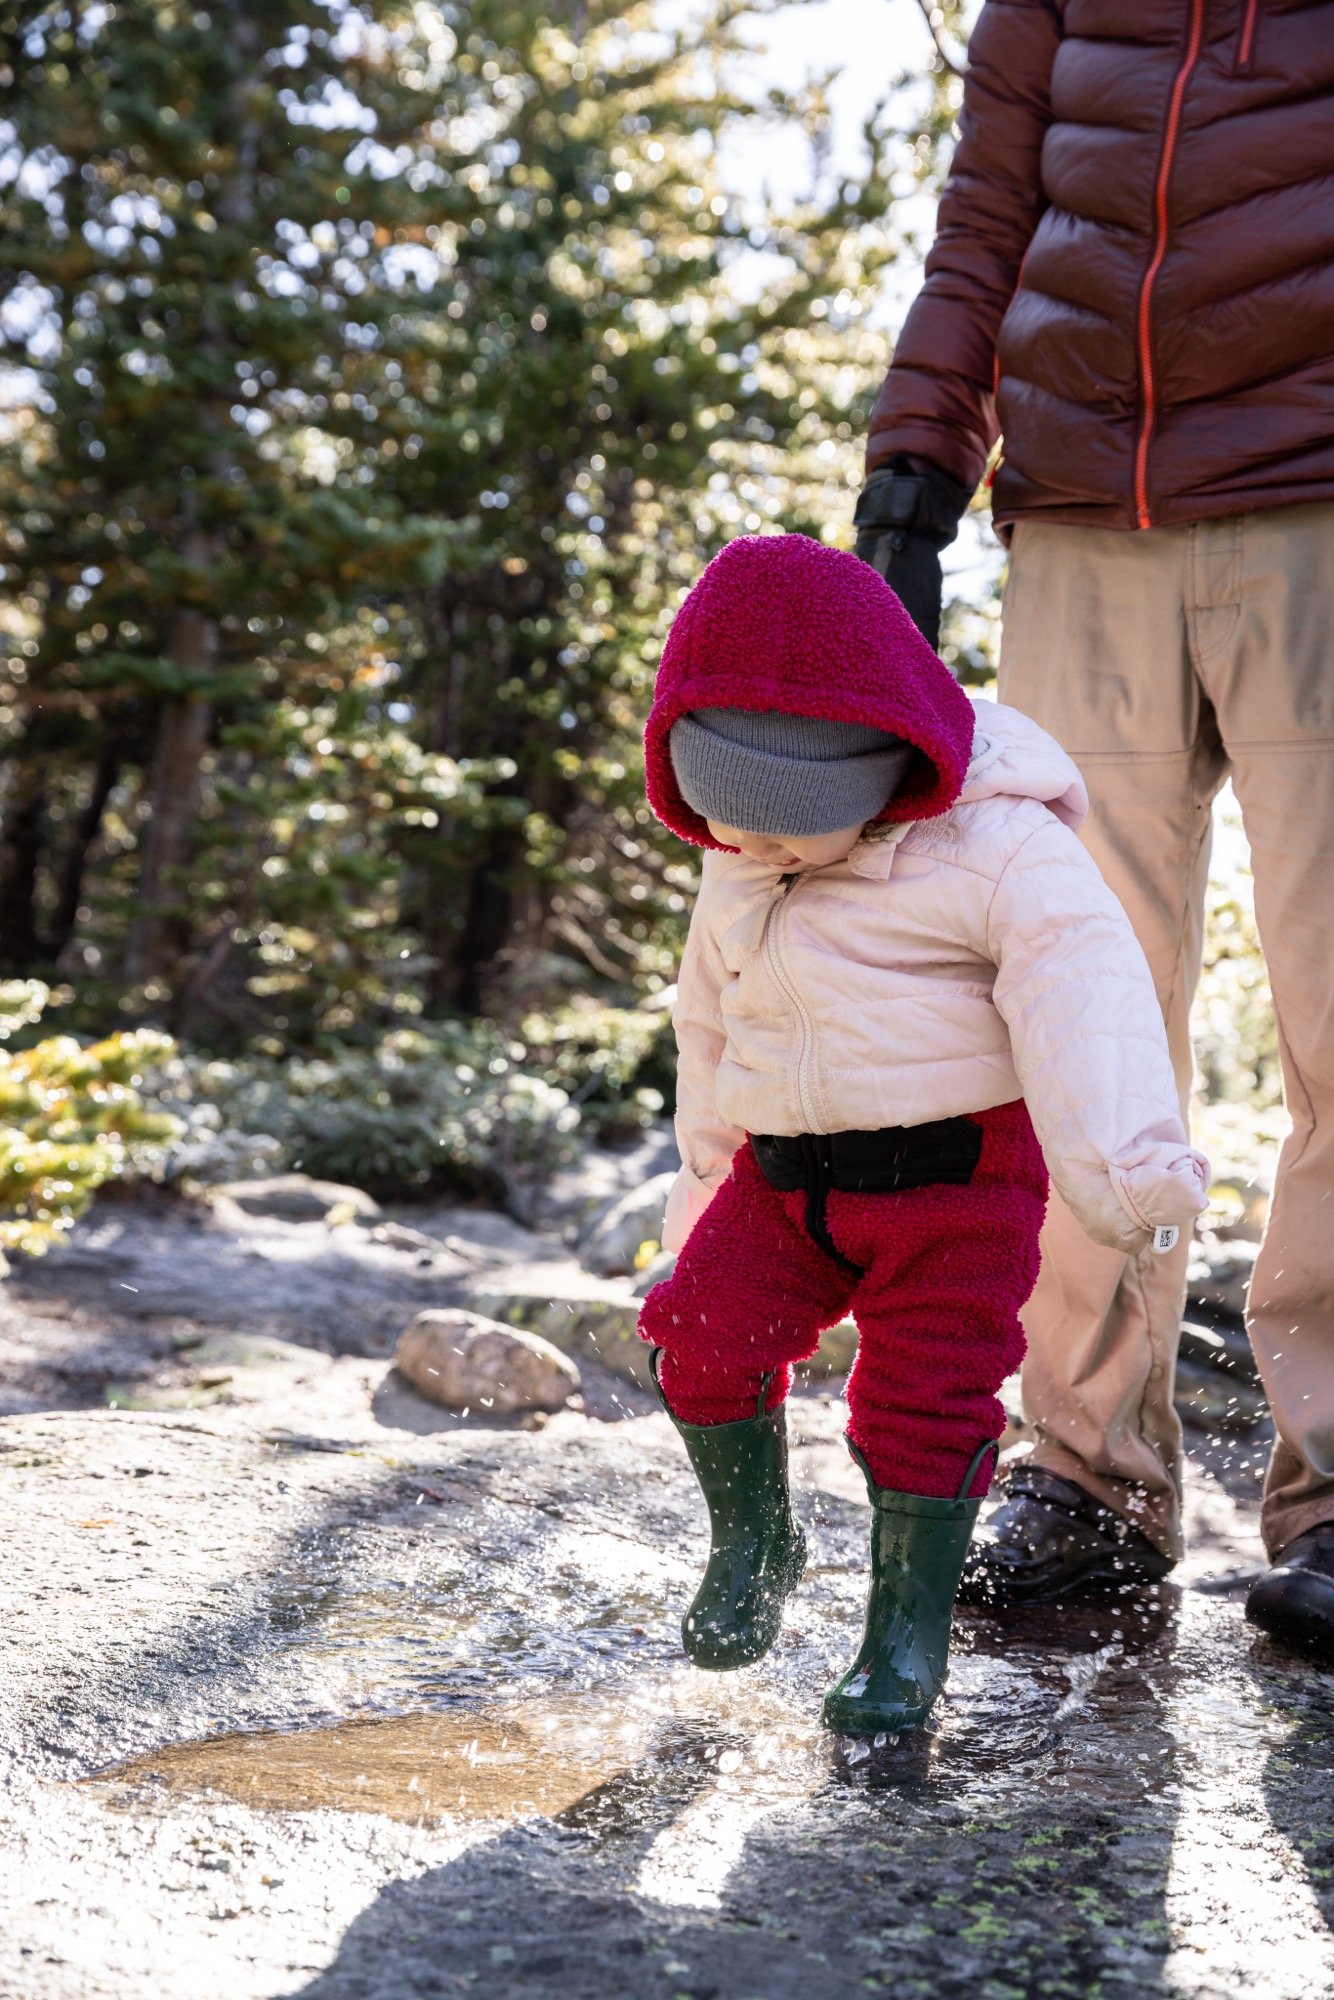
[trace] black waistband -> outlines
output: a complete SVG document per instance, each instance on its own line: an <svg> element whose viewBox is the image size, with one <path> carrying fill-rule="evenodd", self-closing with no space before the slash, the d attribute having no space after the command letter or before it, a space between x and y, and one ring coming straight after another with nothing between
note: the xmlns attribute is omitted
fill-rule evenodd
<svg viewBox="0 0 1334 2000"><path fill-rule="evenodd" d="M852 1276L865 1276L864 1270L834 1244L829 1232L826 1205L829 1192L888 1194L939 1183L966 1185L971 1179L982 1150L982 1127L964 1116L911 1127L885 1128L876 1131L782 1136L749 1134L750 1147L763 1175L778 1192L806 1192L805 1224L810 1237L823 1252Z"/></svg>
<svg viewBox="0 0 1334 2000"><path fill-rule="evenodd" d="M778 1191L808 1189L816 1175L830 1191L888 1193L938 1183L964 1185L971 1181L982 1151L983 1129L971 1119L958 1117L907 1127L796 1136L750 1135L750 1145L764 1178Z"/></svg>

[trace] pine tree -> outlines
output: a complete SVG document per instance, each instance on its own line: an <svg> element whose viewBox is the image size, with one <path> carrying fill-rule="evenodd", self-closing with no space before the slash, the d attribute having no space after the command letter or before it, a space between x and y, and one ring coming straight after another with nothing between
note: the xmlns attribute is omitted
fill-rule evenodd
<svg viewBox="0 0 1334 2000"><path fill-rule="evenodd" d="M11 337L33 369L39 406L4 458L23 732L14 745L0 866L0 923L11 968L73 970L89 1026L109 1003L271 1049L361 1031L403 1013L522 1005L526 981L609 989L670 979L693 871L643 807L639 736L657 654L674 606L714 549L733 533L778 525L848 540L866 406L885 362L885 342L864 329L882 267L899 252L889 182L906 151L883 118L867 129L868 171L844 186L827 171L823 97L743 105L724 80L744 76L731 0L714 0L686 37L663 33L650 6L595 0L542 14L515 0L339 6L289 0L204 11L153 0L36 9L0 0L10 59L0 89L22 171L3 185ZM810 149L813 192L794 214L736 207L720 186L718 141L734 117L771 118L775 144ZM912 160L928 171L942 131L943 78Z"/></svg>
<svg viewBox="0 0 1334 2000"><path fill-rule="evenodd" d="M38 625L33 657L16 662L28 694L0 869L0 916L8 963L19 970L58 958L76 926L86 859L113 790L126 771L143 773L128 828L137 851L120 976L159 997L191 942L189 876L205 757L223 721L271 695L279 672L319 665L304 636L386 582L438 568L439 531L432 517L405 522L377 489L377 467L397 446L390 402L394 321L403 287L393 260L422 235L432 203L416 174L386 171L431 108L390 54L399 8L346 8L338 23L313 0L235 0L211 10L167 0L123 0L119 6L0 6L0 106L25 167L4 189L2 269L11 297L40 306L47 324L25 355L36 375L44 426L11 482L22 511L8 576Z"/></svg>
<svg viewBox="0 0 1334 2000"><path fill-rule="evenodd" d="M550 16L514 0L476 0L444 11L458 40L435 128L448 190L436 243L448 299L406 390L422 405L423 452L391 475L407 507L442 505L459 537L442 581L422 604L422 635L410 686L433 746L452 755L506 759L514 811L415 848L417 917L435 962L431 1004L476 1009L553 949L612 982L669 966L660 919L681 910L689 871L663 857L643 808L638 740L663 627L684 588L727 535L772 524L845 528L860 401L871 387L879 348L858 329L883 264L894 252L883 136L860 184L826 188L797 216L739 215L720 187L716 147L730 120L752 113L725 84L740 54L727 4L676 38L658 29L654 9L599 0ZM824 111L818 102L773 106L774 136L819 143ZM833 453L844 489L822 521L812 505L833 468ZM762 280L755 280L752 248L768 253Z"/></svg>

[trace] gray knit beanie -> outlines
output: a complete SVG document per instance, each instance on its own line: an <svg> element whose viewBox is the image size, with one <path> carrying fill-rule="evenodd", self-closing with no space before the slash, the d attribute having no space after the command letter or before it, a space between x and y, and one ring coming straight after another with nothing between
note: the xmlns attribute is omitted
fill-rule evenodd
<svg viewBox="0 0 1334 2000"><path fill-rule="evenodd" d="M867 725L742 708L705 707L679 717L670 731L670 753L679 788L688 805L704 818L754 834L798 838L834 832L876 818L896 789L913 754L912 746L897 735Z"/></svg>

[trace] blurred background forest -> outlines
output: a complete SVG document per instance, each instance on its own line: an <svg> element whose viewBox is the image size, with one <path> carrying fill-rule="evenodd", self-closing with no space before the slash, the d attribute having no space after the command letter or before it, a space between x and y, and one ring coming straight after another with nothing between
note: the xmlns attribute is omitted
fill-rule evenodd
<svg viewBox="0 0 1334 2000"><path fill-rule="evenodd" d="M860 0L877 27L851 110L824 3L305 0L0 2L0 1215L0 1240L35 1247L104 1176L136 1166L171 1179L289 1166L385 1192L453 1186L506 1198L585 1135L629 1130L671 1108L667 1006L696 864L643 806L639 735L661 642L682 592L730 535L793 528L848 546L865 419L916 275L959 99L969 11L955 0ZM1267 1000L1235 831L1213 900L1202 1062L1209 1096L1272 1118L1278 1095ZM1001 552L977 529L960 546L944 651L970 685L992 674Z"/></svg>

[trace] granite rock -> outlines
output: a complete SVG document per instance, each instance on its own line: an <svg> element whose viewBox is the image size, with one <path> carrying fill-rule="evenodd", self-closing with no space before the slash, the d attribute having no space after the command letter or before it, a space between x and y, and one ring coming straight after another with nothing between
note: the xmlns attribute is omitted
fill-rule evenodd
<svg viewBox="0 0 1334 2000"><path fill-rule="evenodd" d="M536 1410L558 1411L580 1388L580 1372L571 1360L547 1340L518 1328L460 1309L431 1309L419 1313L399 1337L395 1358L399 1372L427 1399L449 1409L484 1411L498 1417Z"/></svg>

